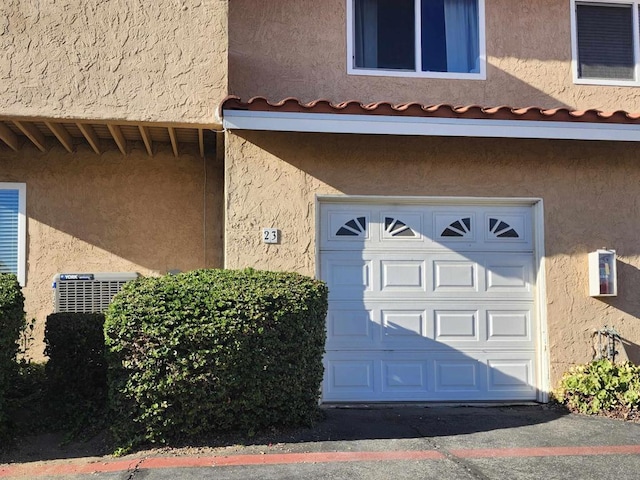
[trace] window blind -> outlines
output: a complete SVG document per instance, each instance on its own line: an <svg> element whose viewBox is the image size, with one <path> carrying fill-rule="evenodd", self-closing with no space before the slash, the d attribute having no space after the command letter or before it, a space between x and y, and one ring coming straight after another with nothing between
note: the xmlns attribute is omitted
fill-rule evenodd
<svg viewBox="0 0 640 480"><path fill-rule="evenodd" d="M19 240L18 236L19 208L19 191L16 189L0 189L0 273L11 273L18 274L18 256Z"/></svg>
<svg viewBox="0 0 640 480"><path fill-rule="evenodd" d="M578 74L580 78L633 80L635 63L634 54L633 24L632 9L631 5L597 5L577 4L576 10L578 57Z"/></svg>

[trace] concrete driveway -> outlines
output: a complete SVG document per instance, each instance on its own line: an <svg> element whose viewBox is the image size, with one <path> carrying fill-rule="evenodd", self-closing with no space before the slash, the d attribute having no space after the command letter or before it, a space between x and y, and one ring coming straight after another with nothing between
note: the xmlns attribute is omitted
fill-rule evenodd
<svg viewBox="0 0 640 480"><path fill-rule="evenodd" d="M606 418L571 415L542 405L477 407L433 406L354 407L326 408L326 419L314 427L269 437L268 442L247 445L197 446L186 449L144 452L122 458L92 457L6 464L0 464L0 478L65 479L218 479L502 479L636 479L640 477L640 425Z"/></svg>

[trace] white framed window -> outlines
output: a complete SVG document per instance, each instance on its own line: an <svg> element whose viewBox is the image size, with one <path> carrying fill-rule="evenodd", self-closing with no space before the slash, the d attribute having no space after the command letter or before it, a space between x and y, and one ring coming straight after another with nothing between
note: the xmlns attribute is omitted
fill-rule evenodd
<svg viewBox="0 0 640 480"><path fill-rule="evenodd" d="M0 273L13 273L17 275L20 285L24 287L26 278L26 183L6 183L0 182Z"/></svg>
<svg viewBox="0 0 640 480"><path fill-rule="evenodd" d="M485 0L347 0L347 70L349 74L364 75L486 80L485 27Z"/></svg>
<svg viewBox="0 0 640 480"><path fill-rule="evenodd" d="M639 65L640 57L639 8L640 0L571 0L572 52L572 64L574 83L601 85L635 86L640 85Z"/></svg>

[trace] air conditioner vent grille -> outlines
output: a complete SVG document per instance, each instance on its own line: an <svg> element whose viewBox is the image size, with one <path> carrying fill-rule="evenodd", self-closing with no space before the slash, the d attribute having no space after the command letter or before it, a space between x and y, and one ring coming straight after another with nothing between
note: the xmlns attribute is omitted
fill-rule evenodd
<svg viewBox="0 0 640 480"><path fill-rule="evenodd" d="M58 274L54 279L55 296L54 301L54 312L96 313L105 311L115 295L119 292L127 281L137 278L139 274L131 273L104 273L100 274Z"/></svg>

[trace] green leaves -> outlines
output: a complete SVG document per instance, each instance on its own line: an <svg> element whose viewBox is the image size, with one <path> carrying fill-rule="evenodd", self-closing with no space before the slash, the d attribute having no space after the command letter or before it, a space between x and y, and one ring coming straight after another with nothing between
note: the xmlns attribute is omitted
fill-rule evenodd
<svg viewBox="0 0 640 480"><path fill-rule="evenodd" d="M637 410L640 406L640 366L629 363L614 364L606 358L583 365L575 366L563 376L559 389L554 394L557 400L566 405L571 409L586 414L594 414L605 413L611 409Z"/></svg>
<svg viewBox="0 0 640 480"><path fill-rule="evenodd" d="M24 297L19 284L15 275L2 273L0 277L0 439L7 434L6 396L9 389L11 380L17 373L17 365L16 357L19 347L19 339L22 332L26 327L26 322L24 308Z"/></svg>
<svg viewBox="0 0 640 480"><path fill-rule="evenodd" d="M45 332L45 354L50 358L46 365L47 389L51 406L57 413L54 423L61 428L81 429L91 419L96 419L105 413L106 405L107 389L104 330L105 315L98 313L54 313L47 317Z"/></svg>
<svg viewBox="0 0 640 480"><path fill-rule="evenodd" d="M105 333L109 361L110 405L115 417L114 434L123 446L142 442L166 442L188 436L227 430L254 431L271 426L308 424L316 418L320 383L323 375L322 358L324 351L327 290L324 283L293 273L269 272L249 269L244 271L221 270L202 270L159 278L144 278L127 283L110 306L105 324Z"/></svg>

